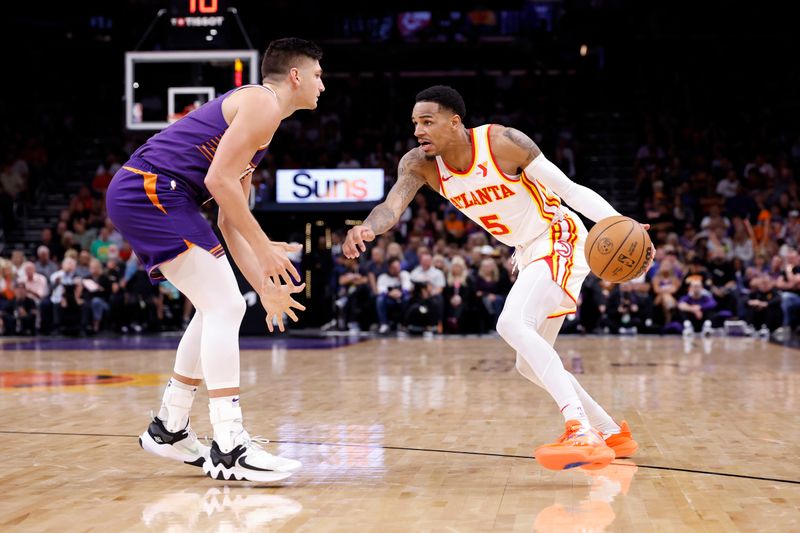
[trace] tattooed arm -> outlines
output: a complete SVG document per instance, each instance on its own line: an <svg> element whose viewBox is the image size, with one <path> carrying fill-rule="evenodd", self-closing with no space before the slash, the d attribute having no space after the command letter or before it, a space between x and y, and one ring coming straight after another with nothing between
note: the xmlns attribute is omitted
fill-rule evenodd
<svg viewBox="0 0 800 533"><path fill-rule="evenodd" d="M415 167L421 160L418 149L414 149L403 156L398 165L398 177L396 182L390 190L385 201L374 208L363 224L370 229L377 235L385 232L394 226L417 192L425 183L425 179L419 174Z"/></svg>
<svg viewBox="0 0 800 533"><path fill-rule="evenodd" d="M349 258L354 258L367 249L365 243L374 240L375 236L384 233L393 227L398 221L401 215L408 206L418 190L426 183L426 179L421 175L419 168L424 159L419 150L415 148L404 155L399 163L397 180L390 190L385 201L375 207L370 213L362 225L355 226L348 231L343 247L343 254Z"/></svg>
<svg viewBox="0 0 800 533"><path fill-rule="evenodd" d="M500 126L492 127L492 138L491 140L493 147L497 146L507 158L511 160L514 167L509 174L514 174L518 172L518 169L524 169L537 157L542 153L538 146L528 136L516 129Z"/></svg>
<svg viewBox="0 0 800 533"><path fill-rule="evenodd" d="M607 201L594 191L571 180L554 164L547 159L535 143L527 136L518 130L498 126L491 129L491 141L493 150L503 171L511 175L523 170L528 179L536 181L548 187L570 206L595 222L604 218L620 214Z"/></svg>

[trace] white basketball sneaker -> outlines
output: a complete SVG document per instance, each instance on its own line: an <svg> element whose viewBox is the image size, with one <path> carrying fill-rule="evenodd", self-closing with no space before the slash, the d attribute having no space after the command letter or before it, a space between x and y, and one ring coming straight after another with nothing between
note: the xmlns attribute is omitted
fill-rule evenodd
<svg viewBox="0 0 800 533"><path fill-rule="evenodd" d="M176 432L169 432L158 417L154 417L148 428L139 438L140 446L146 451L158 456L183 462L198 467L203 466L209 456L210 447L200 443L195 433L188 424L183 430Z"/></svg>
<svg viewBox="0 0 800 533"><path fill-rule="evenodd" d="M227 453L222 452L217 442L212 442L209 460L202 464L204 472L210 477L220 480L231 480L265 482L279 481L287 478L294 472L300 469L302 465L299 461L285 458L271 454L261 446L269 441L257 437L251 438L246 430L242 430L235 439L235 447Z"/></svg>

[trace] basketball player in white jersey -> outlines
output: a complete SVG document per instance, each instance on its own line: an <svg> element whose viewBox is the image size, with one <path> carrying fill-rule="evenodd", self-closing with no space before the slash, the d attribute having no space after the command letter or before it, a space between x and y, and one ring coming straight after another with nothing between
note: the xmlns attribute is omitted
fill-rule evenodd
<svg viewBox="0 0 800 533"><path fill-rule="evenodd" d="M583 281L589 272L582 248L588 232L577 215L562 204L562 200L595 222L619 213L594 191L573 182L541 153L536 144L523 133L501 125L484 125L468 130L464 125L465 105L460 94L448 86L435 86L418 93L412 115L419 146L406 153L399 163L398 178L384 202L374 208L362 225L352 227L342 248L345 256L352 258L367 250L364 243L394 227L420 187L427 185L445 197L456 207L504 244L515 247L514 259L519 275L507 298L504 309L497 323L497 332L517 351L516 366L521 374L550 393L565 419L567 431L554 443L539 447L534 454L545 468L559 470L576 467L602 468L616 457L631 456L638 448L625 421L618 425L563 366L553 344L566 315L575 312L577 298Z"/></svg>

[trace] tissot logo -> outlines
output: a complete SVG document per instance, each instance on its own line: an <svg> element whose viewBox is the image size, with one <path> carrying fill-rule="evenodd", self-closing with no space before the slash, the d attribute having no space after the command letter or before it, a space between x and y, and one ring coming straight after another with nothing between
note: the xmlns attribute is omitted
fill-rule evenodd
<svg viewBox="0 0 800 533"><path fill-rule="evenodd" d="M277 173L277 192L276 196L279 203L326 203L379 201L383 198L384 173L382 169L327 169L293 170L280 169Z"/></svg>

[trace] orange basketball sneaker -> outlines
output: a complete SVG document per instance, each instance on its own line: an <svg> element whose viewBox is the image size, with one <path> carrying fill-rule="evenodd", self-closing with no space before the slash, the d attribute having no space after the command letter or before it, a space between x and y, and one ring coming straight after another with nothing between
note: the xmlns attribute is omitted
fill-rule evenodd
<svg viewBox="0 0 800 533"><path fill-rule="evenodd" d="M565 423L565 433L554 443L541 446L535 450L535 458L543 467L553 470L563 470L578 467L597 469L607 466L615 457L614 449L609 448L598 431L592 428L585 428L578 420L570 420Z"/></svg>
<svg viewBox="0 0 800 533"><path fill-rule="evenodd" d="M619 425L621 430L620 433L611 435L605 438L606 445L614 450L616 458L632 457L638 449L638 443L632 438L632 434L628 424L624 419Z"/></svg>

